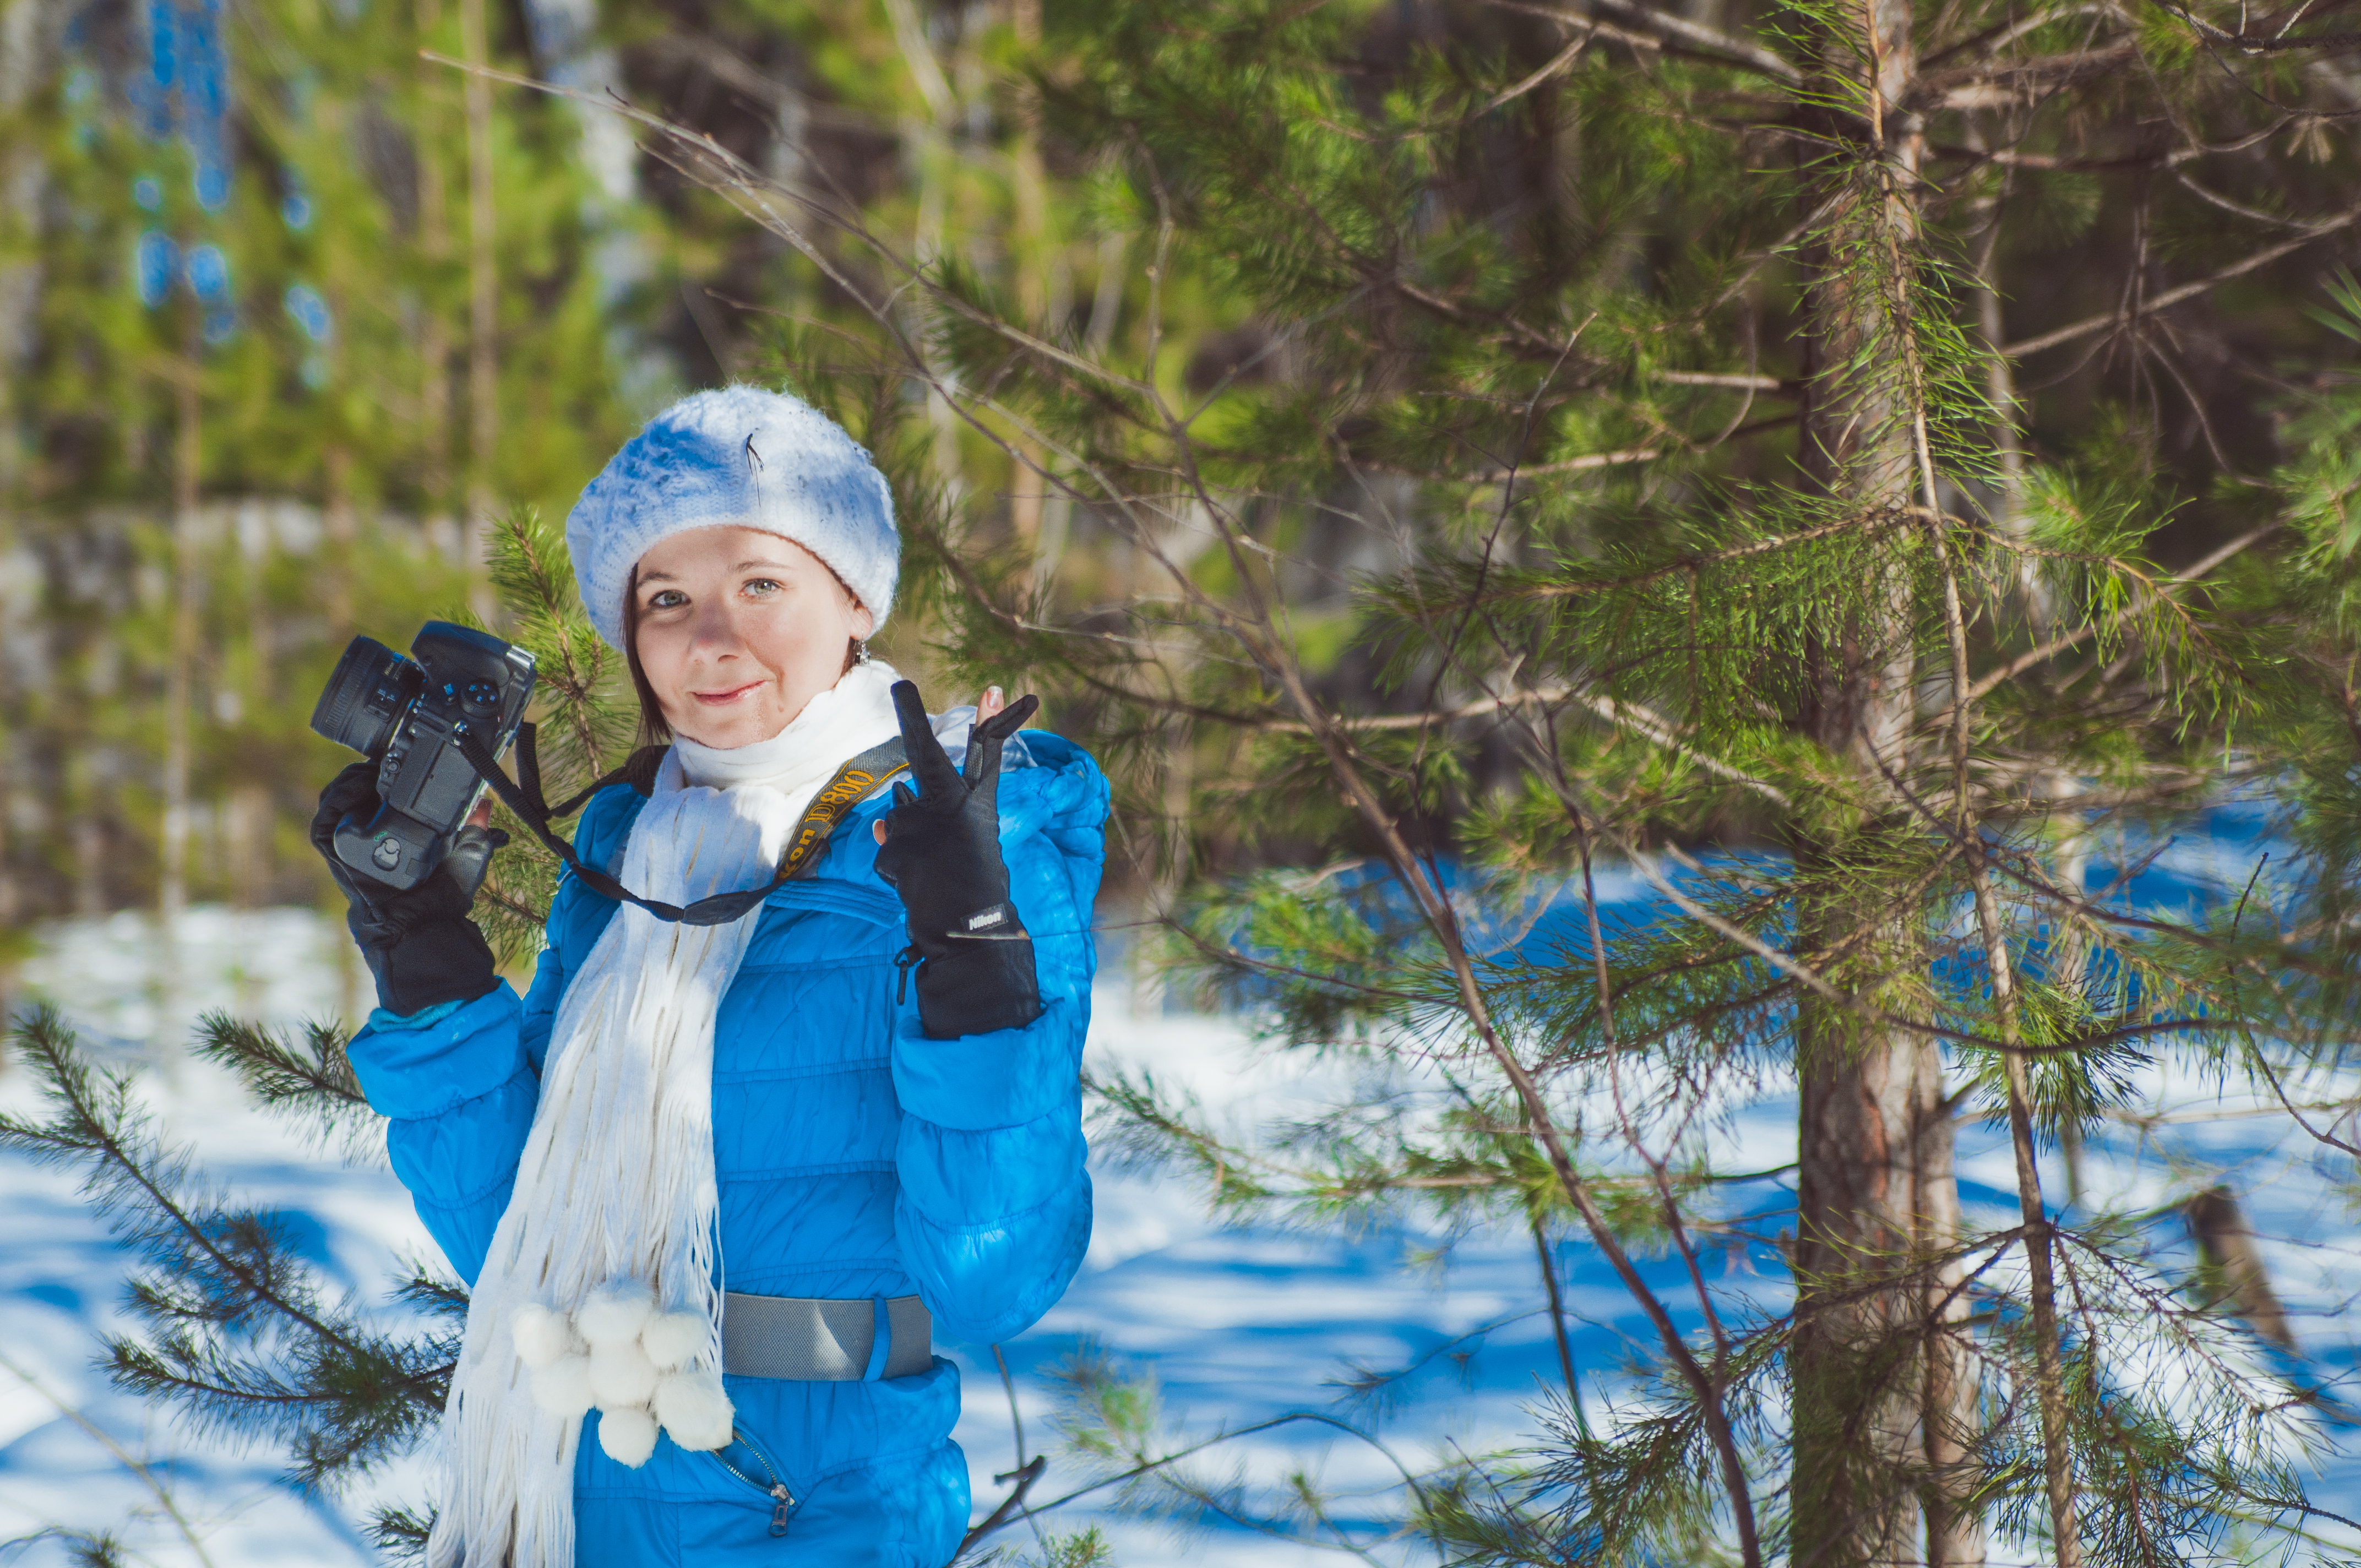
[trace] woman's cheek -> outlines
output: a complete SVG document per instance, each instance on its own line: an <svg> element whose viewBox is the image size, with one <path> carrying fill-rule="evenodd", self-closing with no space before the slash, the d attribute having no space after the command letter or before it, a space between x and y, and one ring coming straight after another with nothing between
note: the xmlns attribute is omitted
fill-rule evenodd
<svg viewBox="0 0 2361 1568"><path fill-rule="evenodd" d="M775 669L790 667L801 661L809 641L792 605L780 605L764 617L761 642L766 656L764 662Z"/></svg>
<svg viewBox="0 0 2361 1568"><path fill-rule="evenodd" d="M672 628L659 628L653 636L642 634L640 646L642 666L663 705L669 709L679 703L684 685L683 676L682 640Z"/></svg>

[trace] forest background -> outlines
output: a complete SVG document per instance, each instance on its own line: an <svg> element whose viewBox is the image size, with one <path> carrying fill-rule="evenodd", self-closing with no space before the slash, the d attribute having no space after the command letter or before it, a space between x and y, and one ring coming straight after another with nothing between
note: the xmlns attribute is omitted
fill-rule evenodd
<svg viewBox="0 0 2361 1568"><path fill-rule="evenodd" d="M2193 1162L2122 1202L2084 1205L2081 1148L2156 1113L2158 1073L2246 1094L2326 1195L2351 1192L2360 40L2342 6L1883 0L697 5L9 3L0 27L0 918L319 900L327 891L302 833L337 758L303 721L329 663L356 630L399 641L425 612L462 609L533 644L560 771L579 779L626 743L614 665L588 644L545 525L632 427L675 391L730 378L787 381L841 417L880 455L909 550L907 600L881 650L942 690L988 677L1040 688L1118 785L1108 932L1153 932L1173 970L1259 1019L1272 1042L1356 1073L1324 1112L1240 1140L1148 1073L1092 1084L1099 1145L1191 1172L1222 1212L1313 1224L1414 1207L1445 1223L1529 1226L1551 1305L1568 1254L1596 1263L1630 1298L1634 1334L1621 1404L1594 1411L1565 1354L1532 1446L1407 1472L1378 1542L1338 1532L1307 1485L1293 1524L1449 1560L2133 1563L2340 1549L2307 1457L2334 1447L2346 1363L2308 1358L2260 1273L2237 1191ZM292 1416L251 1414L286 1343L237 1338L289 1305L263 1232L225 1262L203 1217L157 1210L159 1340L116 1349L118 1375L236 1426L241 1407L315 1468L362 1467L415 1440L432 1417L432 1347L391 1382L346 1379L360 1340L310 1343L307 1402ZM103 1179L146 1168L48 1023L27 1047L59 1090L59 1121L10 1125ZM225 1023L206 1048L292 1105L352 1111L332 1031L307 1066ZM2226 809L2258 809L2245 877L2158 902L2142 877ZM1731 1171L1714 1147L1735 1106L1793 1096L1795 1158ZM1140 1461L1156 1437L1115 1384L1081 1383L1076 1442ZM527 968L550 869L521 846L484 912ZM2015 1185L1963 1205L1960 1129L2004 1126ZM1636 877L1646 906L1612 906L1600 878Z"/></svg>

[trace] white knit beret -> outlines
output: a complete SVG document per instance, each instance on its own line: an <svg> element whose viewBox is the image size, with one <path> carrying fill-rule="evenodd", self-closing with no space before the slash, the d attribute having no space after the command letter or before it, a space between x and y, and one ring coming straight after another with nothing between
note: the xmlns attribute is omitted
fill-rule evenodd
<svg viewBox="0 0 2361 1568"><path fill-rule="evenodd" d="M831 568L883 627L896 585L900 547L889 488L866 453L834 422L793 396L749 386L731 386L688 396L655 416L589 483L566 520L566 540L583 603L599 636L621 652L623 608L634 565L651 546L671 534L701 527L735 525L767 532L798 543Z"/></svg>

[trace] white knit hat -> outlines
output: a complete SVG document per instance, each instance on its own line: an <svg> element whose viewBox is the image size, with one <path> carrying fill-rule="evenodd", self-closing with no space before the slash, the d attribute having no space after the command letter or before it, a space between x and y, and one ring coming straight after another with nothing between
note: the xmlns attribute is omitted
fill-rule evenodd
<svg viewBox="0 0 2361 1568"><path fill-rule="evenodd" d="M664 411L621 449L588 485L566 520L566 540L583 603L599 636L621 651L623 605L635 563L657 542L674 533L708 526L739 526L767 532L798 543L832 569L882 628L895 594L900 546L889 488L866 453L835 422L793 396L747 385L696 393Z"/></svg>

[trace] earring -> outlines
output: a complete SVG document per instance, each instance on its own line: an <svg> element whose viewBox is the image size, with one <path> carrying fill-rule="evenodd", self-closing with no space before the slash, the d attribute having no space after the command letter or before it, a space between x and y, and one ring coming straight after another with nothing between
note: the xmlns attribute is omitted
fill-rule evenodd
<svg viewBox="0 0 2361 1568"><path fill-rule="evenodd" d="M872 660L867 640L858 640L855 659L856 663L865 664Z"/></svg>

